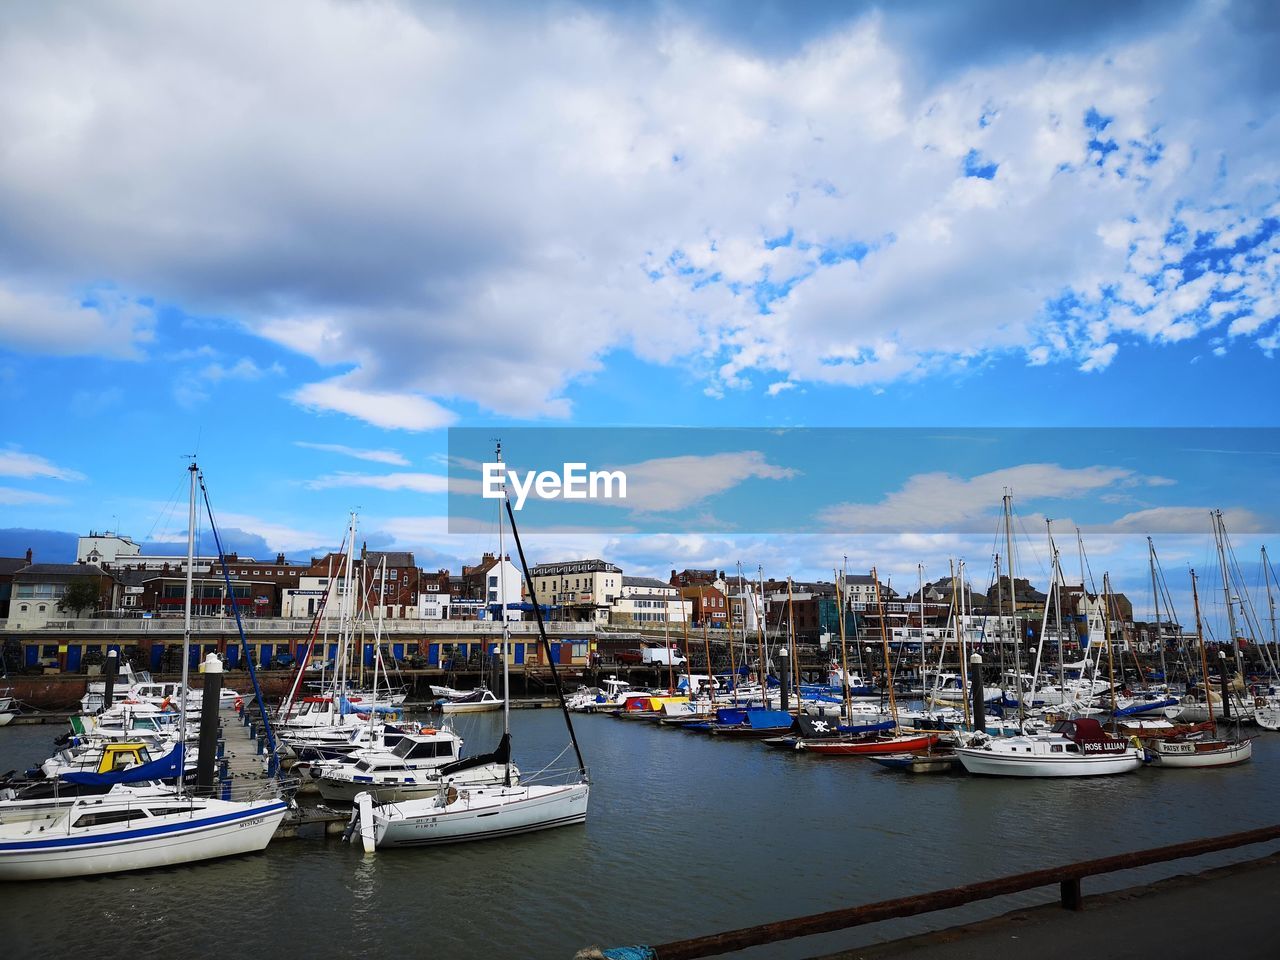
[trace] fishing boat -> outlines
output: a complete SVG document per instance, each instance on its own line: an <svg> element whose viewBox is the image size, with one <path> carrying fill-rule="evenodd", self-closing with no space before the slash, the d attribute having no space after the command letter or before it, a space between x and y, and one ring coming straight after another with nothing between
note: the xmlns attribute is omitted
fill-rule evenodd
<svg viewBox="0 0 1280 960"><path fill-rule="evenodd" d="M1108 736L1096 718L1079 718L1061 721L1047 734L994 738L982 733L974 734L965 746L957 746L956 752L966 770L971 773L995 776L1030 777L1076 777L1119 774L1136 770L1143 765L1144 751L1133 742Z"/></svg>
<svg viewBox="0 0 1280 960"><path fill-rule="evenodd" d="M96 773L85 771L65 774L63 779L74 784L111 787L105 794L78 798L64 809L53 809L46 815L0 825L0 880L29 880L90 875L166 866L262 850L273 836L288 807L274 779L249 788L248 794L232 800L196 795L186 789L178 773L184 769L186 712L179 711L181 719L176 747L162 760L178 780L172 788L135 790L131 784L156 779L150 764ZM190 489L184 625L182 692L189 691L188 675L190 658L197 468L193 462L189 468ZM210 514L211 531L218 536Z"/></svg>
<svg viewBox="0 0 1280 960"><path fill-rule="evenodd" d="M540 605L534 604L535 618L577 764L577 773L568 783L516 782L511 755L510 706L507 700L502 701L503 734L496 749L486 760L503 766L503 782L493 786L461 787L441 781L434 797L377 805L371 792L359 793L347 832L348 839L359 838L366 853L389 847L420 847L509 836L585 822L589 803L590 783L545 630ZM508 519L530 597L537 595L515 523L515 515L504 489L498 522L499 556L503 556L503 508ZM509 689L510 629L505 607L501 610L503 689ZM499 566L499 596L508 596L502 578L505 564ZM502 461L500 444L495 459Z"/></svg>

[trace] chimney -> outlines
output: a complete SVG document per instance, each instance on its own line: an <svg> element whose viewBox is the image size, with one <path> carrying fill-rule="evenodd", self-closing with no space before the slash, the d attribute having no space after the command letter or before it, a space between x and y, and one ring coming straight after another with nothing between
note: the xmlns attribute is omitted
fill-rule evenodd
<svg viewBox="0 0 1280 960"><path fill-rule="evenodd" d="M286 561L285 556L282 552L277 554L276 563L278 565L284 565Z"/></svg>
<svg viewBox="0 0 1280 960"><path fill-rule="evenodd" d="M33 554L32 550L29 546L26 551L25 558L27 563L31 564L33 560Z"/></svg>

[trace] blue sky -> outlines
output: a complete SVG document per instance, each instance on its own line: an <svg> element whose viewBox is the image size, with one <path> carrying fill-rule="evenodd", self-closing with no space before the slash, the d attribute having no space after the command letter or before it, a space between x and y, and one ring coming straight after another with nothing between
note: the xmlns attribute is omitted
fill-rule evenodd
<svg viewBox="0 0 1280 960"><path fill-rule="evenodd" d="M20 553L38 530L73 533L116 526L137 538L172 539L185 454L198 452L231 542L247 552L306 555L338 543L348 509L358 508L369 544L415 549L424 565L456 565L491 547L489 534L448 535L444 486L447 427L575 426L946 427L1273 427L1280 279L1280 74L1271 55L1280 34L1273 5L1241 2L1015 4L635 3L607 4L236 3L196 10L161 4L12 4L0 13L0 114L8 146L0 158L0 396L9 415L0 442L0 553ZM764 564L772 574L818 575L843 557L907 573L922 559L938 572L952 552L987 565L985 536L729 539L685 526L628 539L607 531L537 542L539 557L606 552L638 574L692 565ZM1162 462L1158 506L1262 512L1228 454L1217 491ZM1141 553L1114 533L1096 549L1136 581ZM1168 548L1184 566L1203 556L1204 535L1185 531ZM1015 465L938 464L962 483ZM1096 513L1096 488L1063 507L1074 518ZM1076 450L1060 467L1123 468ZM1239 546L1254 549L1267 531L1246 520ZM878 498L903 487L902 463Z"/></svg>

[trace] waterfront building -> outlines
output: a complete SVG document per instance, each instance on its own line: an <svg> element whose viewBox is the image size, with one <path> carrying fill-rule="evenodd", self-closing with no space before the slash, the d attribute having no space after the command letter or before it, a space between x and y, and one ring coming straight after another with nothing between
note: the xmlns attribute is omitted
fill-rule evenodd
<svg viewBox="0 0 1280 960"><path fill-rule="evenodd" d="M585 559L564 562L537 564L531 571L535 594L531 601L550 608L554 618L575 621L608 622L610 608L621 594L622 584L622 569L601 559Z"/></svg>

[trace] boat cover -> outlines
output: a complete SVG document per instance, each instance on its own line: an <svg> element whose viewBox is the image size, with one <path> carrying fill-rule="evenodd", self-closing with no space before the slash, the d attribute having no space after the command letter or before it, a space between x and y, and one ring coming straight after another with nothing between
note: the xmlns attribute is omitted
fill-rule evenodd
<svg viewBox="0 0 1280 960"><path fill-rule="evenodd" d="M77 785L100 786L156 780L175 780L180 776L183 768L183 746L180 744L167 754L159 758L124 769L101 774L87 771L73 771L62 774L61 779L66 782Z"/></svg>

